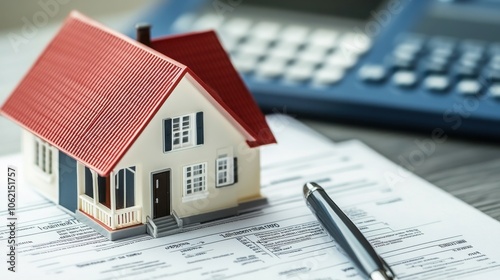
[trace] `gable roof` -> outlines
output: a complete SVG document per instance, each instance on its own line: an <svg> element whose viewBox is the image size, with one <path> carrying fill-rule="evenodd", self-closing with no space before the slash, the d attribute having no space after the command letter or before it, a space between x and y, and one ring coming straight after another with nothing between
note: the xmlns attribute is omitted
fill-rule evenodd
<svg viewBox="0 0 500 280"><path fill-rule="evenodd" d="M72 12L60 30L46 48L1 108L0 112L37 136L104 176L109 174L147 125L185 74L189 72L197 79L196 75L184 65L138 42L111 30L91 20L76 12ZM232 115L234 111L209 87L208 92ZM270 142L261 140L257 134L255 146ZM255 124L241 123L242 127L249 129ZM234 118L244 123L243 118ZM256 107L255 103L248 105Z"/></svg>
<svg viewBox="0 0 500 280"><path fill-rule="evenodd" d="M246 126L246 130L257 140L254 142L250 142L249 146L256 146L273 143L277 143L260 109L255 105L256 103L240 76L232 64L228 55L220 43L214 31L206 31L204 32L192 33L165 37L152 40L151 47L156 50L177 61L186 65L200 78L199 83L207 85L215 91L213 95L218 95L221 101L228 106L233 117L242 121Z"/></svg>

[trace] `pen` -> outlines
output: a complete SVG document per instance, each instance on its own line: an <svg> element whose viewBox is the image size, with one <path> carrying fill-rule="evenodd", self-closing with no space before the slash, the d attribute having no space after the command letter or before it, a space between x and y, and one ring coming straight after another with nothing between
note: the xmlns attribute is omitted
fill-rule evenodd
<svg viewBox="0 0 500 280"><path fill-rule="evenodd" d="M304 185L303 190L304 196L306 203L325 229L348 255L362 273L363 272L368 279L379 280L395 279L395 275L385 261L377 254L373 248L354 224L331 199L322 187L312 181Z"/></svg>

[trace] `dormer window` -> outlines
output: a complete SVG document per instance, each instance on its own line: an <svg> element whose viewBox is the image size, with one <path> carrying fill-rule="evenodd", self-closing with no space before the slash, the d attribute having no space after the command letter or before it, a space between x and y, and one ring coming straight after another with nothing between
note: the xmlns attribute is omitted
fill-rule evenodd
<svg viewBox="0 0 500 280"><path fill-rule="evenodd" d="M38 138L35 138L34 145L35 145L34 150L34 162L37 167L43 172L49 175L53 174L53 154L52 147L46 142Z"/></svg>
<svg viewBox="0 0 500 280"><path fill-rule="evenodd" d="M181 149L203 144L204 140L203 116L203 112L196 113L193 113L166 119L163 120L163 132L164 136L163 143L163 148L164 152Z"/></svg>

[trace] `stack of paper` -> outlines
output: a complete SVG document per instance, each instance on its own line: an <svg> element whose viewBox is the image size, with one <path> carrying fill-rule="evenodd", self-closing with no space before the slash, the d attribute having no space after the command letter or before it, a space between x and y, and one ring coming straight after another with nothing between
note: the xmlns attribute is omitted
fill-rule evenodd
<svg viewBox="0 0 500 280"><path fill-rule="evenodd" d="M292 119L282 116L271 116L269 120L280 145L264 148L262 154L262 192L269 200L269 204L239 216L189 228L177 235L154 239L146 235L114 242L109 241L56 206L30 191L25 181L19 181L18 236L18 272L10 273L5 266L0 270L3 279L15 279L25 274L31 274L39 278L88 279L153 279L165 277L183 279L362 279L342 251L320 226L305 204L301 192L303 183L314 180L322 185L334 200L355 223L381 256L389 263L400 279L498 279L500 275L500 223L487 216L390 162L361 143L356 141L334 144L308 130ZM2 171L8 163L19 166L19 173L23 175L19 156L1 159ZM0 235L0 243L7 244L8 231L3 226ZM1 199L1 220L6 221L6 199Z"/></svg>

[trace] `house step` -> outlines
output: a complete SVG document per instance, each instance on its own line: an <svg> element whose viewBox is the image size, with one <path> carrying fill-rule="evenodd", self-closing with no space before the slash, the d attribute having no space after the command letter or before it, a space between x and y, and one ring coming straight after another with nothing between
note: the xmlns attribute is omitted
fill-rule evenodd
<svg viewBox="0 0 500 280"><path fill-rule="evenodd" d="M154 224L158 226L168 224L176 224L176 221L173 216L166 216L161 218L153 219Z"/></svg>
<svg viewBox="0 0 500 280"><path fill-rule="evenodd" d="M157 232L156 236L154 233L154 229L153 225L148 223L147 228L147 232L154 237L160 237L170 235L180 231L181 229L179 228L175 219L173 216L165 216L167 217L158 218L151 221L157 228Z"/></svg>

